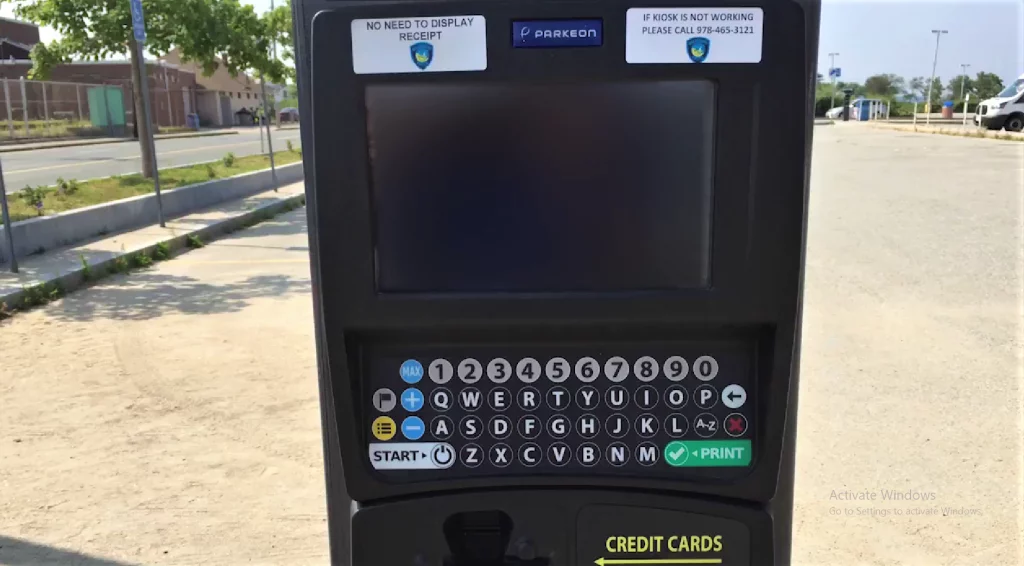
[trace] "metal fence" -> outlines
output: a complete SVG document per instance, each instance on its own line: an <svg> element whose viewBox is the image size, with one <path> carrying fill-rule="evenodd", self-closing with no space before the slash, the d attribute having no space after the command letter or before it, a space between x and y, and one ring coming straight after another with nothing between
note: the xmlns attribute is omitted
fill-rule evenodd
<svg viewBox="0 0 1024 566"><path fill-rule="evenodd" d="M0 119L6 120L0 128L0 141L7 139L35 139L98 136L128 137L134 135L134 112L133 91L130 84L92 84L12 79L3 78L0 96ZM165 130L187 127L186 115L195 107L194 93L189 89L150 88L153 125Z"/></svg>

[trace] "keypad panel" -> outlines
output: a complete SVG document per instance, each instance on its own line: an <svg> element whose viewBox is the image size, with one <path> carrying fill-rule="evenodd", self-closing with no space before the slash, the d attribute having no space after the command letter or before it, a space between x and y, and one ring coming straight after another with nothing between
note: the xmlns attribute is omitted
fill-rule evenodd
<svg viewBox="0 0 1024 566"><path fill-rule="evenodd" d="M370 467L392 482L502 475L573 474L602 474L668 478L735 478L746 474L754 460L755 389L753 375L753 345L745 342L698 342L628 344L441 347L392 347L369 350L365 379L367 384L365 436Z"/></svg>

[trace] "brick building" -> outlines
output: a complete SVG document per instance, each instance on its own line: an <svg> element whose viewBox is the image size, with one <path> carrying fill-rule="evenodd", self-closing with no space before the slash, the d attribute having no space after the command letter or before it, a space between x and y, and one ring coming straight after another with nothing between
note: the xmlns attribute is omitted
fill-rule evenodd
<svg viewBox="0 0 1024 566"><path fill-rule="evenodd" d="M22 117L17 114L26 107L31 119L43 119L42 90L46 89L47 100L45 111L51 116L74 114L80 103L82 88L69 83L85 85L114 85L123 87L126 122L133 123L134 111L130 61L126 60L73 62L59 65L52 70L46 83L28 81L27 76L32 64L28 57L32 45L39 42L39 28L33 24L0 18L0 55L11 54L0 58L0 79L7 79L7 90L15 119ZM149 83L152 118L154 123L161 126L185 126L185 115L196 111L196 73L165 61L146 60L146 72ZM25 79L24 91L28 104L22 103L20 79ZM0 102L0 118L6 116L5 101Z"/></svg>
<svg viewBox="0 0 1024 566"><path fill-rule="evenodd" d="M40 41L39 28L33 24L7 18L0 17L0 60L9 60L28 59L32 47Z"/></svg>

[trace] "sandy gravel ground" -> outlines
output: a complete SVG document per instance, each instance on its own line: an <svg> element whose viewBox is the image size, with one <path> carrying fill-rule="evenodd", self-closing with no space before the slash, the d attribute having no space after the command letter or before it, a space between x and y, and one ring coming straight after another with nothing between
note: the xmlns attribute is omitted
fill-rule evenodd
<svg viewBox="0 0 1024 566"><path fill-rule="evenodd" d="M327 551L322 461L304 215L301 209L138 274L110 279L49 306L19 316L0 327L0 349L3 353L0 397L0 564L118 564L324 564Z"/></svg>

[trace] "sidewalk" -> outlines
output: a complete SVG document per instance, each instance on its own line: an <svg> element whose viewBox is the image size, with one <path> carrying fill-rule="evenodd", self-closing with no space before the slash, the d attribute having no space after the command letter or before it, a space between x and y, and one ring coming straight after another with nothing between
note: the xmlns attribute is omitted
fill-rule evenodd
<svg viewBox="0 0 1024 566"><path fill-rule="evenodd" d="M69 139L23 143L12 143L0 145L0 153L27 151L38 149L48 149L55 148L130 142L137 143L135 139L128 137L101 137L99 138L87 138ZM190 132L154 135L155 139L169 139L234 135L240 133L234 129L220 129L195 132Z"/></svg>
<svg viewBox="0 0 1024 566"><path fill-rule="evenodd" d="M304 182L281 186L278 192L269 191L238 200L227 202L212 208L167 221L165 229L154 225L92 240L70 247L51 250L39 255L22 258L19 262L19 274L10 273L8 263L0 266L0 303L6 303L8 309L12 310L19 306L24 289L44 284L57 284L66 292L83 284L83 257L95 279L106 275L116 259L143 251L150 252L159 243L167 243L172 254L184 247L189 236L195 235L205 242L221 234L235 230L251 222L274 215L304 202Z"/></svg>

